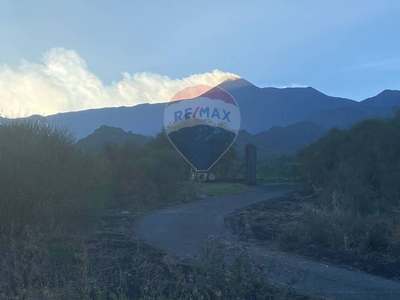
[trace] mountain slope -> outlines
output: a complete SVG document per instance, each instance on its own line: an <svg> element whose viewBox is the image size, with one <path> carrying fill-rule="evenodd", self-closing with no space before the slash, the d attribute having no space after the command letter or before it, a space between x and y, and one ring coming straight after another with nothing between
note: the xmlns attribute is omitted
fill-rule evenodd
<svg viewBox="0 0 400 300"><path fill-rule="evenodd" d="M335 109L319 111L319 112L312 114L305 119L326 128L338 127L341 128L347 128L365 119L370 118L386 118L393 117L395 113L395 109L388 107L375 107L363 106L361 104L355 107L343 107Z"/></svg>
<svg viewBox="0 0 400 300"><path fill-rule="evenodd" d="M239 106L241 113L241 128L253 134L269 129L274 126L285 126L299 122L307 118L309 115L319 111L342 107L355 107L358 103L352 100L328 96L310 87L304 88L259 88L242 79L225 82L219 85L228 91L236 100Z"/></svg>
<svg viewBox="0 0 400 300"><path fill-rule="evenodd" d="M276 126L266 131L261 132L255 135L252 135L245 131L240 131L240 132L236 141L236 147L239 155L244 157L244 148L246 144L251 143L257 146L257 154L258 158L265 158L272 155L277 155L281 154L294 153L303 147L317 140L325 134L329 130L317 124L307 121L303 121L284 127Z"/></svg>
<svg viewBox="0 0 400 300"><path fill-rule="evenodd" d="M362 105L367 106L380 108L399 107L400 107L400 91L394 90L384 90L384 91L374 97L368 98L360 102Z"/></svg>
<svg viewBox="0 0 400 300"><path fill-rule="evenodd" d="M366 99L360 102L355 106L347 107L342 107L334 109L324 110L314 113L307 117L306 120L307 120L328 128L334 127L347 128L356 123L368 118L389 118L394 116L398 108L400 108L400 91L392 90L385 90L377 95Z"/></svg>

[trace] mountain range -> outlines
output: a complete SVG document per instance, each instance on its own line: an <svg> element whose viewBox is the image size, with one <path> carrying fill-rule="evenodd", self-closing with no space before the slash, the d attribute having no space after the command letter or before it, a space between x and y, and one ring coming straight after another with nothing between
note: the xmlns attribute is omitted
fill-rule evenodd
<svg viewBox="0 0 400 300"><path fill-rule="evenodd" d="M241 152L244 144L251 142L257 145L261 156L277 153L290 153L296 151L301 147L316 140L333 127L346 128L366 118L385 118L393 116L400 104L400 91L394 90L386 90L375 96L359 102L349 99L329 96L311 87L299 88L260 88L243 79L223 81L219 86L229 92L235 99L241 111L241 129L236 143ZM162 130L165 102L156 104L141 104L131 107L120 107L93 109L75 112L61 113L45 117L33 116L29 118L39 118L47 122L69 127L76 135L78 139L86 138L102 125L120 128L124 131L143 136L154 136Z"/></svg>

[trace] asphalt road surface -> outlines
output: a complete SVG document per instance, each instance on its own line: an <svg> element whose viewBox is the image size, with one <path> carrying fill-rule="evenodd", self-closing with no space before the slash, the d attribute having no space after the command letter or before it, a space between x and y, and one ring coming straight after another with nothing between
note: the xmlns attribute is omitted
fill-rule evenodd
<svg viewBox="0 0 400 300"><path fill-rule="evenodd" d="M200 254L205 239L210 235L218 237L226 244L239 245L245 243L238 240L224 225L224 218L236 209L258 202L282 196L296 190L299 186L287 184L271 184L263 187L250 190L238 195L228 195L216 196L170 207L162 210L151 212L140 220L136 229L136 234L143 240L152 245L169 251L175 256L190 259L196 259ZM332 299L349 299L376 300L387 299L400 300L400 283L360 272L346 270L320 263L301 258L294 255L270 251L264 248L253 245L250 249L253 259L268 266L266 274L270 280L280 283L294 282L293 287L300 292Z"/></svg>

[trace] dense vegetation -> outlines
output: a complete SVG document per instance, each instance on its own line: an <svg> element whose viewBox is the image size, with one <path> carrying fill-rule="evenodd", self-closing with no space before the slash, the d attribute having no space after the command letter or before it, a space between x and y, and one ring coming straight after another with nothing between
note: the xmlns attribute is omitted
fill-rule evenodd
<svg viewBox="0 0 400 300"><path fill-rule="evenodd" d="M263 266L253 265L245 250L235 251L231 255L233 264L227 265L225 258L226 248L214 239L208 239L201 261L197 264L179 261L138 241L131 236L137 212L161 207L178 200L189 200L197 197L197 190L190 180L190 167L173 148L163 132L140 148L132 143L124 145L108 144L99 152L91 152L76 146L74 136L65 129L32 120L7 120L0 128L0 299L221 299L256 299L262 297L270 299L293 299L293 293L271 286L262 274ZM233 147L220 162L213 167L213 172L226 179L237 172L237 155ZM122 218L119 214L126 209L132 212Z"/></svg>
<svg viewBox="0 0 400 300"><path fill-rule="evenodd" d="M38 227L46 228L45 232L51 230L61 230L80 225L87 220L94 211L102 207L107 200L111 188L110 181L109 166L106 160L99 156L91 153L82 154L74 145L74 137L64 129L32 121L20 120L16 121L8 120L0 128L0 230L3 235L10 232L19 233L25 229Z"/></svg>
<svg viewBox="0 0 400 300"><path fill-rule="evenodd" d="M366 120L354 126L347 130L333 129L325 136L316 142L306 147L299 152L299 159L302 166L302 173L307 189L315 192L315 196L308 202L303 211L302 233L303 243L317 244L324 247L340 250L353 251L360 253L383 253L392 258L398 258L400 254L400 219L399 215L400 193L400 112L395 118L386 120L374 119Z"/></svg>
<svg viewBox="0 0 400 300"><path fill-rule="evenodd" d="M259 166L257 172L257 176L260 182L277 182L281 183L286 182L299 182L301 178L301 171L300 164L296 155L284 154L286 155L273 156L258 162Z"/></svg>
<svg viewBox="0 0 400 300"><path fill-rule="evenodd" d="M188 180L190 173L190 168L186 162L173 147L164 133L160 133L157 137L149 142L143 147L139 147L133 144L126 144L119 146L116 144L109 143L104 146L102 154L113 166L114 189L113 194L113 201L120 206L127 206L135 204L159 206L170 202L179 200L181 189L180 183Z"/></svg>

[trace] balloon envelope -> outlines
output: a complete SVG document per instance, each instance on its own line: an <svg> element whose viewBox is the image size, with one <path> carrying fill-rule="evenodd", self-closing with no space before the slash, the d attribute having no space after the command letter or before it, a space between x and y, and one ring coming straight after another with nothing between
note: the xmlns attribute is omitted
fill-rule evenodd
<svg viewBox="0 0 400 300"><path fill-rule="evenodd" d="M166 107L164 115L164 124L166 133L170 141L178 151L189 163L192 167L198 171L207 171L218 161L234 142L238 134L240 127L240 113L239 108L234 98L227 92L221 88L204 85L197 85L183 90L174 95Z"/></svg>

